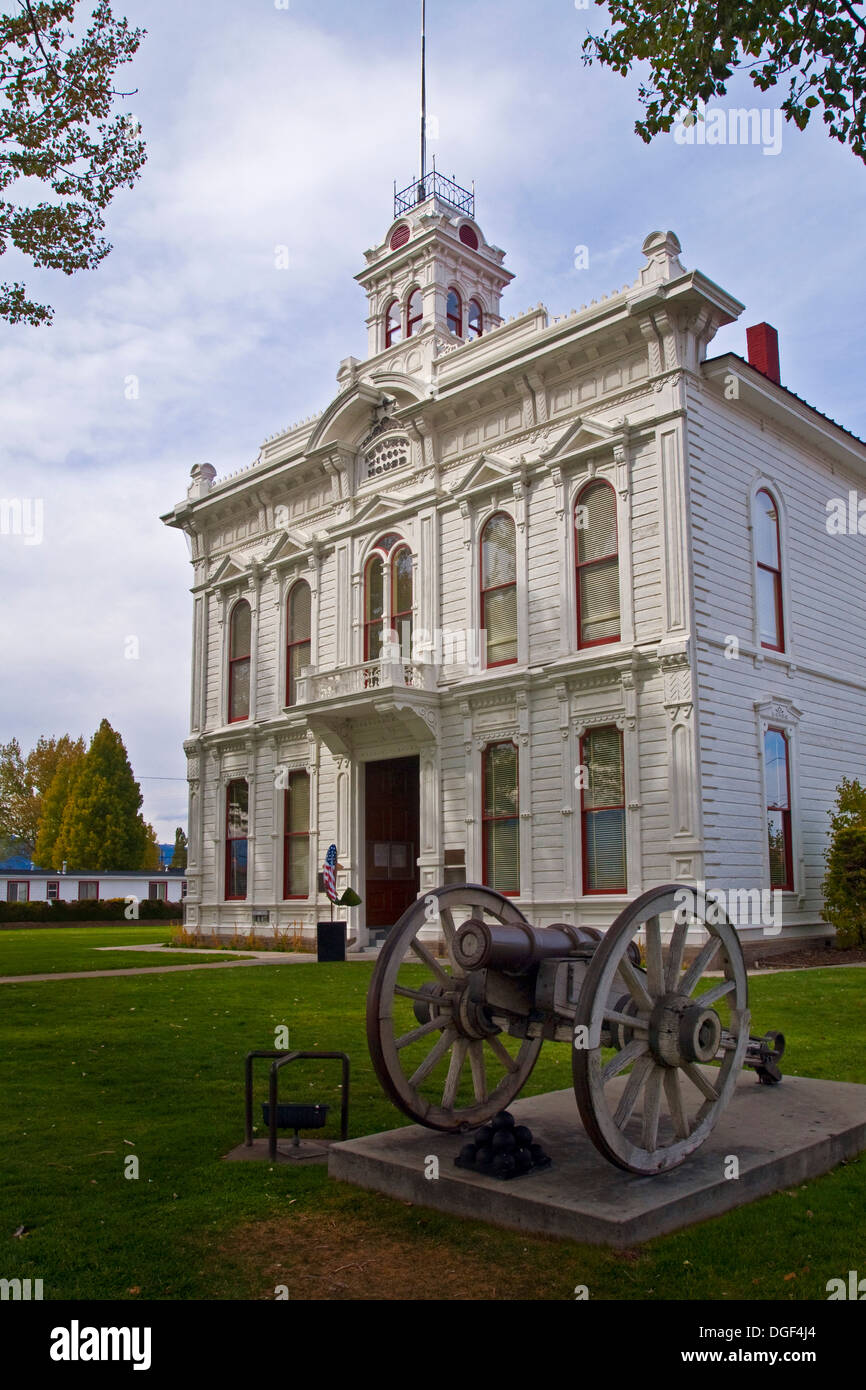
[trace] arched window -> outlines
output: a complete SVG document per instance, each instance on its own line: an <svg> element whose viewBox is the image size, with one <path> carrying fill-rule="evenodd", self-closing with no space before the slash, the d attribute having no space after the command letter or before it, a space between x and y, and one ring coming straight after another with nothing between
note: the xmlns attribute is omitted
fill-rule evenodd
<svg viewBox="0 0 866 1390"><path fill-rule="evenodd" d="M420 288L415 288L409 297L407 309L407 321L406 334L407 338L413 336L423 321L423 298Z"/></svg>
<svg viewBox="0 0 866 1390"><path fill-rule="evenodd" d="M396 634L400 650L406 660L411 659L412 643L413 575L413 564L411 552L407 545L402 545L391 555L391 602L390 627Z"/></svg>
<svg viewBox="0 0 866 1390"><path fill-rule="evenodd" d="M233 608L230 619L228 713L229 723L248 719L250 710L251 625L251 609L246 600L240 600Z"/></svg>
<svg viewBox="0 0 866 1390"><path fill-rule="evenodd" d="M367 563L365 572L364 613L364 662L379 660L383 643L384 597L384 567L382 557L374 553Z"/></svg>
<svg viewBox="0 0 866 1390"><path fill-rule="evenodd" d="M309 854L310 836L310 778L308 772L300 770L289 772L288 786L284 794L284 898L305 898L309 896L310 878L310 858Z"/></svg>
<svg viewBox="0 0 866 1390"><path fill-rule="evenodd" d="M402 337L402 328L400 306L399 300L395 299L389 305L385 314L385 345L386 349L399 342Z"/></svg>
<svg viewBox="0 0 866 1390"><path fill-rule="evenodd" d="M616 498L613 488L606 481L596 480L584 487L578 496L575 508L575 537L577 568L576 581L578 621L578 646L582 648L618 641L620 637L620 609Z"/></svg>
<svg viewBox="0 0 866 1390"><path fill-rule="evenodd" d="M495 513L487 522L481 534L481 628L487 632L486 647L487 666L491 667L516 662L518 655L516 566L516 536L514 521L504 513Z"/></svg>
<svg viewBox="0 0 866 1390"><path fill-rule="evenodd" d="M468 328L470 337L479 338L483 333L483 311L481 305L477 300L474 299L469 301L468 316Z"/></svg>
<svg viewBox="0 0 866 1390"><path fill-rule="evenodd" d="M479 240L477 235L473 228L467 224L463 224L460 229L459 236L462 243L474 250L478 250L479 246Z"/></svg>
<svg viewBox="0 0 866 1390"><path fill-rule="evenodd" d="M245 780L237 780L228 784L226 791L225 885L225 896L227 900L241 900L247 897L248 825L249 793L248 784Z"/></svg>
<svg viewBox="0 0 866 1390"><path fill-rule="evenodd" d="M305 581L300 580L291 589L288 600L286 681L287 679L286 704L292 706L297 702L297 680L303 668L309 666L311 657L311 589Z"/></svg>
<svg viewBox="0 0 866 1390"><path fill-rule="evenodd" d="M451 288L448 293L447 302L447 324L450 332L459 337L463 337L463 325L462 302L461 296L455 288Z"/></svg>
<svg viewBox="0 0 866 1390"><path fill-rule="evenodd" d="M483 791L482 814L483 883L505 895L518 895L520 890L519 845L519 802L518 749L512 741L489 744L483 754Z"/></svg>
<svg viewBox="0 0 866 1390"><path fill-rule="evenodd" d="M770 650L785 651L780 534L778 507L770 492L762 488L756 495L753 512L753 519L757 568L756 589L759 638L762 647Z"/></svg>

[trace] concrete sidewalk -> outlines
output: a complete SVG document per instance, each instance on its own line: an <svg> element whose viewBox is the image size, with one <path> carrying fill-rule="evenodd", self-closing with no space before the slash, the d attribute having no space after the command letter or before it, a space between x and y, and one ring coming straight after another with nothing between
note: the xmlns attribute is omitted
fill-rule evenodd
<svg viewBox="0 0 866 1390"><path fill-rule="evenodd" d="M240 960L210 960L195 964L168 965L100 970L0 976L0 985L5 984L114 977L152 975L193 971L296 964L301 963L318 963L315 954L259 952L253 958ZM353 954L347 956L347 964L371 959L373 955ZM152 947L94 948L101 950L110 949L133 950L163 950ZM219 950L206 952L210 957L225 954Z"/></svg>

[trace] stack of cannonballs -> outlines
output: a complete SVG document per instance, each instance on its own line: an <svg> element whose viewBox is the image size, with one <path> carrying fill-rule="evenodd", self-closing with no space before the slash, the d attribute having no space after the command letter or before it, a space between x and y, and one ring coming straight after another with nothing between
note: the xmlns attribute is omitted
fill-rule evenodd
<svg viewBox="0 0 866 1390"><path fill-rule="evenodd" d="M541 1146L534 1142L531 1130L526 1125L516 1125L514 1118L509 1111L499 1111L491 1122L478 1130L472 1140L464 1144L455 1162L456 1166L471 1169L504 1180L512 1179L538 1169L549 1167L552 1161Z"/></svg>

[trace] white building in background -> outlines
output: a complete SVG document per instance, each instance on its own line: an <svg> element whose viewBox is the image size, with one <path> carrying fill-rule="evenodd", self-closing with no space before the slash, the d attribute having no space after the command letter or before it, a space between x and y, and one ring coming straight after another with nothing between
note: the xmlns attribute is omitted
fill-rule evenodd
<svg viewBox="0 0 866 1390"><path fill-rule="evenodd" d="M132 898L179 903L185 898L187 885L183 870L169 870L62 872L35 869L31 870L5 870L0 873L0 901L11 903L38 901L99 901Z"/></svg>
<svg viewBox="0 0 866 1390"><path fill-rule="evenodd" d="M765 324L749 331L749 358L706 355L717 329L739 317L743 305L698 271L685 270L674 233L651 233L633 283L582 310L553 319L541 305L504 322L499 301L512 276L474 217L474 197L439 175L397 197L395 219L357 277L368 297L368 357L340 363L337 395L324 412L267 440L253 465L219 481L209 464L194 466L187 498L162 519L190 537L194 578L187 922L227 930L256 923L313 925L329 915L317 871L332 840L339 846L340 880L363 896L352 925L362 939L393 924L416 895L446 882L478 881L511 895L533 923L564 921L604 927L642 889L673 880L729 890L779 890L784 938L818 932L828 809L842 775L863 775L866 758L866 611L861 538L828 526L828 508L864 485L866 445L780 385L775 331ZM745 939L762 938L761 924L743 922Z"/></svg>

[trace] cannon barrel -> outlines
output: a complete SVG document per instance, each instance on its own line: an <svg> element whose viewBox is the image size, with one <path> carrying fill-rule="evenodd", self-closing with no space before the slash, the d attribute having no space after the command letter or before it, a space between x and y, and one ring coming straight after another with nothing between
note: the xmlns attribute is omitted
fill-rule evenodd
<svg viewBox="0 0 866 1390"><path fill-rule="evenodd" d="M527 923L511 924L490 924L478 918L470 918L456 933L453 948L454 960L467 971L488 968L512 974L522 974L545 959L566 957L595 946L601 935L593 929L579 928L566 923L538 928Z"/></svg>

